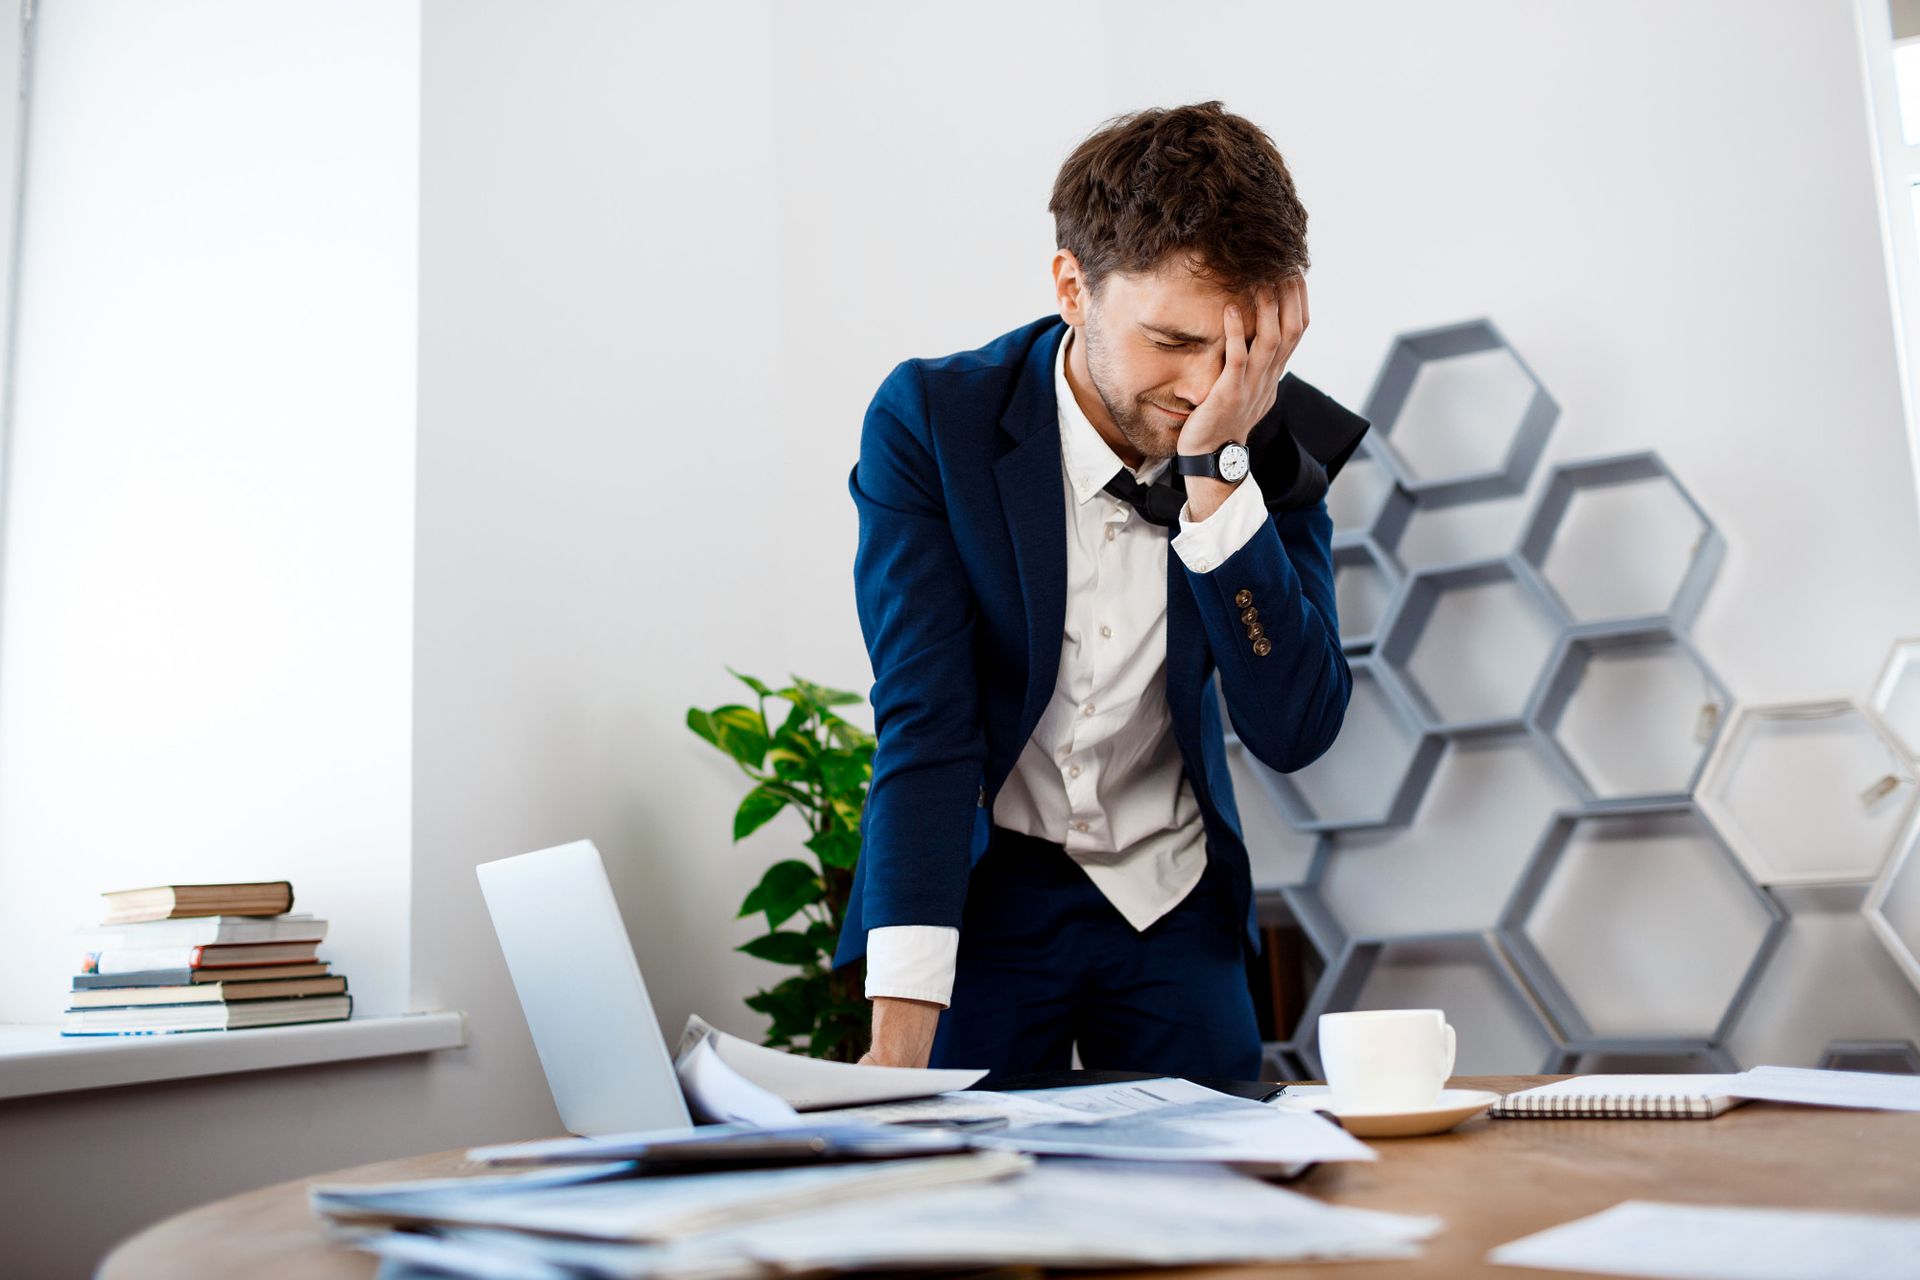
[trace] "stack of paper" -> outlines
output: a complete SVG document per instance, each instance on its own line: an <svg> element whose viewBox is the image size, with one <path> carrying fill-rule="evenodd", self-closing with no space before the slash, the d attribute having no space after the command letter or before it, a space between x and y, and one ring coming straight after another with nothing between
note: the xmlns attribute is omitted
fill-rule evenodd
<svg viewBox="0 0 1920 1280"><path fill-rule="evenodd" d="M389 1271L545 1280L574 1275L657 1280L742 1280L830 1269L919 1269L988 1266L1138 1266L1412 1257L1439 1221L1326 1206L1247 1176L1291 1175L1320 1160L1374 1160L1373 1151L1318 1114L1284 1111L1175 1078L1010 1094L966 1089L981 1072L905 1072L799 1059L738 1041L694 1019L682 1041L675 1065L694 1114L724 1122L700 1134L793 1146L806 1130L892 1137L895 1159L661 1176L662 1143L687 1144L689 1131L566 1139L472 1150L473 1159L535 1168L532 1173L371 1187L322 1187L311 1194L316 1212L389 1263ZM923 1155L919 1148L943 1143L960 1154Z"/></svg>
<svg viewBox="0 0 1920 1280"><path fill-rule="evenodd" d="M517 1195L492 1187L468 1197L436 1187L439 1212L458 1213L457 1223L430 1231L362 1235L360 1245L397 1262L502 1280L575 1274L656 1280L735 1280L828 1269L921 1269L999 1265L1076 1266L1183 1265L1409 1257L1441 1227L1438 1220L1334 1207L1217 1167L1076 1160L1041 1163L1012 1176L958 1183L933 1191L888 1192L870 1187L863 1197L696 1232L659 1229L659 1223L686 1216L685 1202L665 1213L647 1207L650 1189L663 1182L723 1183L739 1175L601 1182ZM511 1207L500 1226L483 1225L490 1211ZM654 1223L645 1239L630 1234L642 1220ZM556 1206L551 1213L527 1212L544 1199ZM687 1192L676 1187L665 1199L680 1200ZM585 1192L600 1198L588 1208Z"/></svg>

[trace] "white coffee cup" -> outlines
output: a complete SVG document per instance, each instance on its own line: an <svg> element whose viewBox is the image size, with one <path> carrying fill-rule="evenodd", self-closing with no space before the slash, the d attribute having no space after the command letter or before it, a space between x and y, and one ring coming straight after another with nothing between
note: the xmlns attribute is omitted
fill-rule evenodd
<svg viewBox="0 0 1920 1280"><path fill-rule="evenodd" d="M1433 1107L1454 1066L1456 1035L1440 1009L1354 1011L1324 1014L1318 1020L1318 1050L1336 1110L1395 1112Z"/></svg>

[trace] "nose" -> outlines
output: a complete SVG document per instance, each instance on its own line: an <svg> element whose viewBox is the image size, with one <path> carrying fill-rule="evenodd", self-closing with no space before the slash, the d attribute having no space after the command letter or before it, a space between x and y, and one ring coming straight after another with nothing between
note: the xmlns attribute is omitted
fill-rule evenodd
<svg viewBox="0 0 1920 1280"><path fill-rule="evenodd" d="M1224 351L1218 354L1197 353L1186 361L1172 389L1174 394L1188 406L1197 407L1202 403L1224 368Z"/></svg>

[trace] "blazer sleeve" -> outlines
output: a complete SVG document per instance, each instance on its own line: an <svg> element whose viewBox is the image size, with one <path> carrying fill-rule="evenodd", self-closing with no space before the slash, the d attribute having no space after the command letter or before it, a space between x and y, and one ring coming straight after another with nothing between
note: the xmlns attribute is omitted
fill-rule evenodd
<svg viewBox="0 0 1920 1280"><path fill-rule="evenodd" d="M1272 516L1239 551L1206 573L1185 569L1220 678L1229 717L1243 744L1263 763L1281 773L1301 769L1324 753L1338 734L1351 692L1351 672L1340 645L1334 598L1330 519L1323 500L1308 508Z"/></svg>
<svg viewBox="0 0 1920 1280"><path fill-rule="evenodd" d="M862 828L860 925L866 930L897 925L959 926L964 903L974 822L986 756L974 652L975 605L951 530L922 378L912 360L897 366L882 385L865 417L858 462L849 480L860 528L854 570L857 610L874 677L871 694L877 741Z"/></svg>

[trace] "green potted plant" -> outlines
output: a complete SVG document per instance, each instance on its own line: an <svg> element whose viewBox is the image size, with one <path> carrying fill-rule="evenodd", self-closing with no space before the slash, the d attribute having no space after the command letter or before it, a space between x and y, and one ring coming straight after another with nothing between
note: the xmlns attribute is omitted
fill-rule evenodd
<svg viewBox="0 0 1920 1280"><path fill-rule="evenodd" d="M687 712L688 728L731 758L754 784L736 811L732 832L736 843L789 808L797 812L808 828L804 846L813 859L790 858L772 864L742 903L738 916L764 915L768 931L737 948L761 959L798 968L798 973L750 996L745 1004L770 1018L765 1045L841 1061L855 1061L870 1038L870 1009L864 995L859 964L838 973L831 968L860 850L860 822L871 774L874 736L836 715L832 708L861 703L862 697L795 678L781 690L728 669L756 695L756 706L733 704ZM785 706L777 725L767 717L769 701Z"/></svg>

